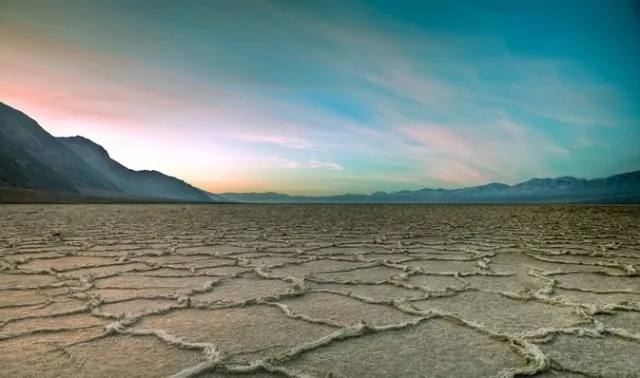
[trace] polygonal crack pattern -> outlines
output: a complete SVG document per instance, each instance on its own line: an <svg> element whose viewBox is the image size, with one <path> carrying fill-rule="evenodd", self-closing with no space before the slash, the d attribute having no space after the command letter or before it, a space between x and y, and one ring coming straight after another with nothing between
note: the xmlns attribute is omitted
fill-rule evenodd
<svg viewBox="0 0 640 378"><path fill-rule="evenodd" d="M432 377L599 376L638 377L640 343L640 208L628 206L436 206L374 205L24 205L0 207L0 377L281 377Z"/></svg>

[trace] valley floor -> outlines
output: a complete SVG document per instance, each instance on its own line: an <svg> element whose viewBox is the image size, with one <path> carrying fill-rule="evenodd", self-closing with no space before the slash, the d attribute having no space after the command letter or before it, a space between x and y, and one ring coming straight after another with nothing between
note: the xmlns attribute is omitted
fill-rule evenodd
<svg viewBox="0 0 640 378"><path fill-rule="evenodd" d="M0 377L384 377L474 377L534 375L541 377L639 377L640 365L640 207L629 206L297 205L8 205L0 206Z"/></svg>

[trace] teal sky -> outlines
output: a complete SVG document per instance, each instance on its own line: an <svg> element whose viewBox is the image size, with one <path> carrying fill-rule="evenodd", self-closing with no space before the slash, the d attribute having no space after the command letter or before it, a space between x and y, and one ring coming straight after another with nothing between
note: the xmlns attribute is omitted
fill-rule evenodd
<svg viewBox="0 0 640 378"><path fill-rule="evenodd" d="M134 169L156 169L212 191L274 191L297 194L365 193L429 187L461 187L497 181L511 184L534 177L575 176L591 178L640 169L640 2L628 0L524 0L520 1L404 0L181 0L0 0L0 100L29 114L54 136L83 135L104 146L116 160Z"/></svg>

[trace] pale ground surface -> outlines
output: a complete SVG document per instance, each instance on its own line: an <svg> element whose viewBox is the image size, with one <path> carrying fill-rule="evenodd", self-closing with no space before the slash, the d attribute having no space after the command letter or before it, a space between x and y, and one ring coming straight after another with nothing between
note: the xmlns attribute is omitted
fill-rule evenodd
<svg viewBox="0 0 640 378"><path fill-rule="evenodd" d="M640 207L465 206L173 205L31 205L0 207L0 376L5 377L344 377L470 377L535 375L542 377L640 377Z"/></svg>

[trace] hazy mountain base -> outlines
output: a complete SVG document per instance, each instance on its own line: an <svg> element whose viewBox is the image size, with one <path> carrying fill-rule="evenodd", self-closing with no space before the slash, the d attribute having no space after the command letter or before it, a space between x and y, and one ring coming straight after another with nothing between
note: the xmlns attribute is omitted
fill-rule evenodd
<svg viewBox="0 0 640 378"><path fill-rule="evenodd" d="M207 201L194 201L174 199L134 196L122 193L117 193L105 191L89 190L78 191L78 193L60 192L44 191L0 186L0 204L51 204L112 203L210 203Z"/></svg>
<svg viewBox="0 0 640 378"><path fill-rule="evenodd" d="M572 204L640 204L640 189L632 188L627 190L574 193L538 195L534 194L476 197L440 196L398 195L379 196L371 195L346 195L323 197L290 196L284 195L271 195L259 193L224 193L220 197L230 200L247 203L271 203L275 204L298 203L303 204L307 203L344 204L356 203L371 204L485 204L543 204L547 203Z"/></svg>
<svg viewBox="0 0 640 378"><path fill-rule="evenodd" d="M76 205L70 206L3 206L0 219L0 377L114 377L218 377L245 376L268 377L467 377L531 375L542 376L638 376L640 341L640 207L538 206L266 206L248 205L226 206L166 205L127 206Z"/></svg>

